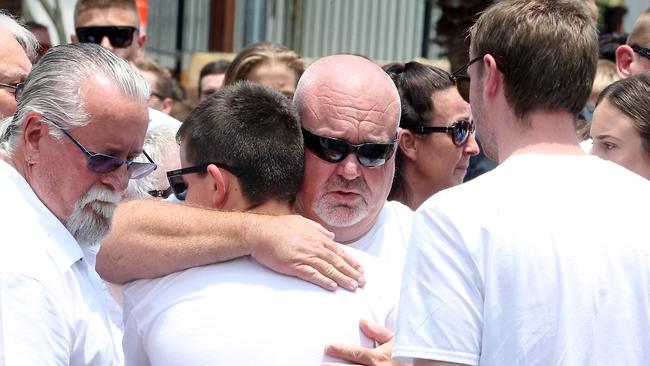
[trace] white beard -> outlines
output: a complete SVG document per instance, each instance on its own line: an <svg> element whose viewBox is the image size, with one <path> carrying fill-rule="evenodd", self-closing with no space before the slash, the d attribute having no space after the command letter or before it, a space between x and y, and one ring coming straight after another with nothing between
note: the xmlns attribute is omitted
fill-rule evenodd
<svg viewBox="0 0 650 366"><path fill-rule="evenodd" d="M120 194L98 185L94 186L76 203L73 211L64 224L65 226L81 246L91 246L95 245L109 232L112 218L115 209L121 198Z"/></svg>

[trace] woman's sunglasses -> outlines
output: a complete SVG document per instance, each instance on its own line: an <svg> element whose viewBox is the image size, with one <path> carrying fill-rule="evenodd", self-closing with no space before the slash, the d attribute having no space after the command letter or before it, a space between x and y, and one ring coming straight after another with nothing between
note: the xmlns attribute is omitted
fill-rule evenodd
<svg viewBox="0 0 650 366"><path fill-rule="evenodd" d="M445 127L429 126L422 126L402 127L419 134L441 133L445 133L449 135L456 146L463 146L468 141L470 134L475 132L475 123L466 118L462 118L454 122L450 125Z"/></svg>
<svg viewBox="0 0 650 366"><path fill-rule="evenodd" d="M101 44L103 38L108 37L112 46L116 48L125 48L130 46L133 41L133 35L137 28L132 26L90 26L86 27L80 27L76 28L76 34L80 42Z"/></svg>
<svg viewBox="0 0 650 366"><path fill-rule="evenodd" d="M185 200L186 198L188 188L186 183L184 182L183 175L193 173L202 173L206 172L209 165L214 165L225 170L238 177L243 176L243 171L236 167L227 164L211 162L175 170L166 173L170 187L175 196L179 200Z"/></svg>
<svg viewBox="0 0 650 366"><path fill-rule="evenodd" d="M144 150L143 153L150 163L141 162L137 162L121 159L111 155L94 153L90 152L67 131L56 123L50 120L45 118L47 120L53 125L63 132L88 158L86 165L87 169L95 173L103 174L114 171L123 165L126 165L129 179L138 179L146 176L158 168L157 166Z"/></svg>
<svg viewBox="0 0 650 366"><path fill-rule="evenodd" d="M383 165L393 154L397 140L397 136L391 143L377 143L351 144L342 139L320 136L315 134L304 128L302 128L305 146L314 154L321 159L331 163L337 163L345 159L351 153L355 154L360 164L365 167L375 167Z"/></svg>

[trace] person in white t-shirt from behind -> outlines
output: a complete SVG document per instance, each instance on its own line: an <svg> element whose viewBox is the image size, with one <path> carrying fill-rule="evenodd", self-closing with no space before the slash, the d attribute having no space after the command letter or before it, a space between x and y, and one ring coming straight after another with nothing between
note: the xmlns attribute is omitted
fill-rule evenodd
<svg viewBox="0 0 650 366"><path fill-rule="evenodd" d="M355 249L348 249L366 269L365 275L374 279L366 287L355 292L341 291L331 292L304 281L273 272L247 256L227 262L189 269L152 280L139 280L127 285L124 301L125 335L123 341L126 365L147 365L214 364L315 365L328 360L323 353L324 346L332 340L371 347L374 343L359 332L358 321L363 318L387 326L396 301L384 288L391 279L377 268L376 259ZM176 197L190 204L215 209L279 215L289 215L303 176L304 152L298 116L290 101L271 88L248 82L243 82L226 87L195 109L179 130L182 169L168 172L169 181Z"/></svg>
<svg viewBox="0 0 650 366"><path fill-rule="evenodd" d="M589 96L596 69L598 44L595 23L580 2L568 0L503 0L484 11L471 30L470 62L452 76L470 80L470 103L485 153L499 162L499 167L465 184L438 193L423 204L415 215L406 259L393 357L414 361L414 365L650 365L650 241L647 236L647 209L650 205L650 182L615 164L585 154L578 145L574 129L576 116Z"/></svg>

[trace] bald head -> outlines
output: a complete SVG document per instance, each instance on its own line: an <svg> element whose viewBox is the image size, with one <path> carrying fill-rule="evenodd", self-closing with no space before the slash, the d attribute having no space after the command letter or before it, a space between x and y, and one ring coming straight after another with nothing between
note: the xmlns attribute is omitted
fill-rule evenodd
<svg viewBox="0 0 650 366"><path fill-rule="evenodd" d="M400 100L398 92L390 77L376 64L362 57L351 55L335 55L322 58L313 63L300 78L294 98L294 103L300 114L331 115L337 119L341 119L340 123L357 123L361 129L367 123L373 124L380 123L388 130L392 131L390 135L397 129L400 113ZM393 136L384 136L384 141ZM306 128L318 128L312 125Z"/></svg>

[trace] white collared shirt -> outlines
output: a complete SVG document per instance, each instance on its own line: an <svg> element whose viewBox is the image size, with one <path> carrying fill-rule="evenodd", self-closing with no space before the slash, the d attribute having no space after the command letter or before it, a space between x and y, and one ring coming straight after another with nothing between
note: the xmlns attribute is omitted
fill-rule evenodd
<svg viewBox="0 0 650 366"><path fill-rule="evenodd" d="M0 189L3 193L3 203L0 214L0 365L119 365L117 348L112 339L108 318L96 286L91 279L89 267L84 263L82 250L69 232L38 198L24 179L13 167L0 160Z"/></svg>

